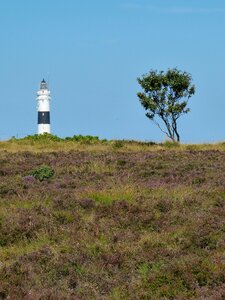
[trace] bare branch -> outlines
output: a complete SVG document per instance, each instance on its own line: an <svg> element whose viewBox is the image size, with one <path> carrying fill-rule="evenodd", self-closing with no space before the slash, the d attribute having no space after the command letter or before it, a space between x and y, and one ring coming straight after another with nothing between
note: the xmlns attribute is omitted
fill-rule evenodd
<svg viewBox="0 0 225 300"><path fill-rule="evenodd" d="M152 121L156 124L159 129L171 139L173 138L167 133L169 132L164 131L161 127L159 123L155 120L153 119Z"/></svg>

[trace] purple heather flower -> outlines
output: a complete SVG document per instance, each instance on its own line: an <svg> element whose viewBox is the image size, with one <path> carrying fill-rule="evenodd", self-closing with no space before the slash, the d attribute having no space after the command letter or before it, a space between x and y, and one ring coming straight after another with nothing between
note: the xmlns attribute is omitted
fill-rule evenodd
<svg viewBox="0 0 225 300"><path fill-rule="evenodd" d="M30 184L34 183L35 179L32 175L26 175L28 176L24 176L23 179L25 184Z"/></svg>

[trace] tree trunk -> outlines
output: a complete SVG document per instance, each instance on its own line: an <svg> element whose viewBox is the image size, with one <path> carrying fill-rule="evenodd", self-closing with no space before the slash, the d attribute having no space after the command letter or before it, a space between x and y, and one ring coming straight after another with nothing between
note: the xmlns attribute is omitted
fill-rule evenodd
<svg viewBox="0 0 225 300"><path fill-rule="evenodd" d="M173 121L172 124L173 132L176 136L176 140L179 144L180 140L180 136L177 129L177 118L176 120L174 116L172 117Z"/></svg>

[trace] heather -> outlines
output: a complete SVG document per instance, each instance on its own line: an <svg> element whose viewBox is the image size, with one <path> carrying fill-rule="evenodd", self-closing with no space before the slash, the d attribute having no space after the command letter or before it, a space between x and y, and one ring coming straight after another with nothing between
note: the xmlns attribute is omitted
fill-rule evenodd
<svg viewBox="0 0 225 300"><path fill-rule="evenodd" d="M77 137L65 140L55 140L51 137L42 137L42 139L27 138L23 140L14 139L0 144L0 299L201 299L224 299L225 295L225 144L209 145L192 145L141 143L130 141L108 141L89 138Z"/></svg>

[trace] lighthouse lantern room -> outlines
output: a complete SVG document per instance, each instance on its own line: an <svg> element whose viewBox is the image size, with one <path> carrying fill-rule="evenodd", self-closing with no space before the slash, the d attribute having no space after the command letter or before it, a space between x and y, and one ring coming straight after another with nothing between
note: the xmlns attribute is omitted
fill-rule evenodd
<svg viewBox="0 0 225 300"><path fill-rule="evenodd" d="M50 102L51 98L50 95L50 91L48 90L48 86L44 78L40 84L40 88L38 92L37 93L37 100L38 120L38 134L51 133L50 126Z"/></svg>

